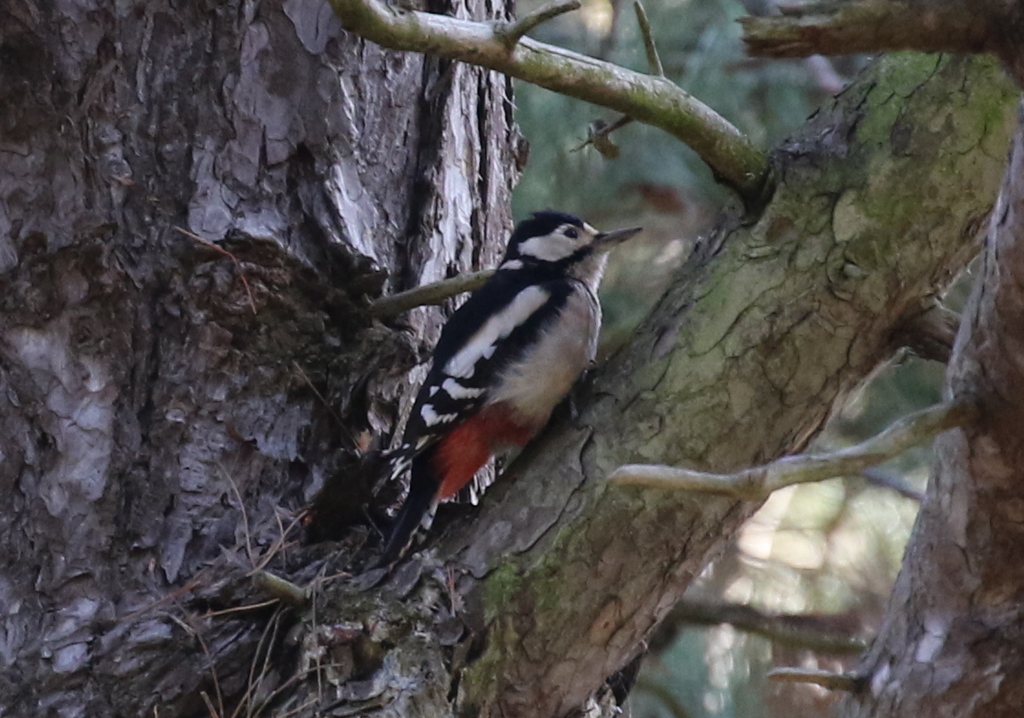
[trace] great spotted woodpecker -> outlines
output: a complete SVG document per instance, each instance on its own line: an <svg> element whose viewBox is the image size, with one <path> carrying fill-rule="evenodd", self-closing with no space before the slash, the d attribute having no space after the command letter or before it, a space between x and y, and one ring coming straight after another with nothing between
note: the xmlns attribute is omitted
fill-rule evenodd
<svg viewBox="0 0 1024 718"><path fill-rule="evenodd" d="M641 231L637 228L601 233L575 216L545 210L518 224L495 275L449 318L434 349L431 368L418 394L406 426L403 442L391 457L391 478L397 478L411 465L410 489L385 546L383 562L393 562L406 548L417 524L429 522L438 503L454 496L467 485L493 454L524 444L545 425L556 405L564 398L577 378L594 360L602 314L596 295L609 250Z"/></svg>

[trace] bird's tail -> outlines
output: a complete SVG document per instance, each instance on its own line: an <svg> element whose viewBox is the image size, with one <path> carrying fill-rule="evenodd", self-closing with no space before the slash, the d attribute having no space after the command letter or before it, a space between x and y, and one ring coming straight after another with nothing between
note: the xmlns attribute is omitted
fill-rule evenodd
<svg viewBox="0 0 1024 718"><path fill-rule="evenodd" d="M402 457L393 464L393 475L398 476L412 463L412 471L409 492L391 529L381 560L381 565L387 565L399 559L406 550L418 525L423 523L428 527L436 509L436 500L437 492L436 481L432 475L424 477L423 472L430 472L429 459L422 455L413 459Z"/></svg>

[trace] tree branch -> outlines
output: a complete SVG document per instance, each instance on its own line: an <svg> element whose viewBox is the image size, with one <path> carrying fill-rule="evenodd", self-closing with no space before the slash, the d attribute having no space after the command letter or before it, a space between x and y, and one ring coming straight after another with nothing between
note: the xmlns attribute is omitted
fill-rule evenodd
<svg viewBox="0 0 1024 718"><path fill-rule="evenodd" d="M621 484L720 493L747 500L763 499L776 490L790 485L820 481L840 476L860 473L866 469L896 457L910 448L948 429L969 424L976 419L977 409L972 403L955 402L938 405L906 417L876 436L859 444L831 453L788 456L762 466L750 468L731 474L718 474L661 465L623 465L611 474L610 480Z"/></svg>
<svg viewBox="0 0 1024 718"><path fill-rule="evenodd" d="M751 606L727 603L704 603L685 600L677 604L666 617L660 630L679 624L713 625L728 624L739 630L759 635L782 645L831 653L858 654L867 647L866 641L842 624L851 624L848 616L825 616L810 614L789 614L761 611Z"/></svg>
<svg viewBox="0 0 1024 718"><path fill-rule="evenodd" d="M385 5L381 0L330 0L345 29L390 49L421 52L479 65L563 94L616 110L636 120L663 129L692 148L711 169L717 180L736 191L749 209L761 205L766 194L767 159L742 132L717 113L665 78L651 76L524 37L510 50L503 38L502 24L469 21Z"/></svg>
<svg viewBox="0 0 1024 718"><path fill-rule="evenodd" d="M441 304L446 300L461 293L474 291L482 286L494 274L494 270L482 270L477 272L466 273L375 300L370 304L369 311L370 315L377 318L388 318L396 316L419 306Z"/></svg>
<svg viewBox="0 0 1024 718"><path fill-rule="evenodd" d="M900 477L892 475L877 469L868 469L860 473L866 482L872 485L889 489L906 498L920 503L924 498L923 492L914 488Z"/></svg>
<svg viewBox="0 0 1024 718"><path fill-rule="evenodd" d="M773 680L800 683L808 683L820 686L830 690L837 690L849 692L855 692L863 686L865 681L863 677L850 673L834 673L828 671L788 667L771 670L768 674L768 678Z"/></svg>
<svg viewBox="0 0 1024 718"><path fill-rule="evenodd" d="M814 54L835 55L902 50L968 52L995 51L995 39L1001 35L985 15L972 3L961 0L938 0L925 3L918 0L856 0L852 2L823 2L783 8L783 15L740 18L748 54L766 57L806 57Z"/></svg>

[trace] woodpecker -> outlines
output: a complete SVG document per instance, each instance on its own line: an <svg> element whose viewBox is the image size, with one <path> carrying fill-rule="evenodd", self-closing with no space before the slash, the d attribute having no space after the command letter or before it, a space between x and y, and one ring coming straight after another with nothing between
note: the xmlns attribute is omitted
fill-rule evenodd
<svg viewBox="0 0 1024 718"><path fill-rule="evenodd" d="M391 457L391 478L396 479L411 465L410 489L386 544L382 562L393 562L405 551L418 523L429 525L438 504L462 491L492 455L526 444L547 422L554 408L566 395L579 375L594 362L602 313L596 295L609 250L638 233L641 227L602 233L575 216L544 210L517 224L496 274L448 318L433 353L431 367L412 408L401 444Z"/></svg>

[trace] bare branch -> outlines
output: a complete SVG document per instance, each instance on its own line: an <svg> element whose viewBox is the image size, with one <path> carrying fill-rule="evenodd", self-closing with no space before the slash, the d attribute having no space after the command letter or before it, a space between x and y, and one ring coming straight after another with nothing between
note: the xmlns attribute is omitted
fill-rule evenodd
<svg viewBox="0 0 1024 718"><path fill-rule="evenodd" d="M857 692L864 684L864 678L851 673L836 673L820 670L805 669L801 668L786 667L772 670L766 676L773 680L800 683L808 683L820 686L830 690L837 690L849 692Z"/></svg>
<svg viewBox="0 0 1024 718"><path fill-rule="evenodd" d="M765 200L767 177L767 158L742 132L717 113L665 78L651 76L524 37L510 51L495 23L475 22L385 5L381 0L330 0L345 29L391 49L428 53L489 68L563 94L621 112L636 120L665 130L692 148L710 168L718 180L738 193L748 208L754 208Z"/></svg>
<svg viewBox="0 0 1024 718"><path fill-rule="evenodd" d="M390 296L380 298L371 303L369 309L371 316L382 318L394 317L418 306L442 304L446 300L461 293L474 291L482 286L494 274L494 270L483 270L476 272L466 273L415 288Z"/></svg>
<svg viewBox="0 0 1024 718"><path fill-rule="evenodd" d="M920 0L857 0L841 2L830 1L785 7L782 15L741 18L747 50L750 55L769 57L805 57L816 54L832 55L903 50L969 52L973 53L995 50L995 39L999 36L986 14L964 0L932 0L926 3Z"/></svg>
<svg viewBox="0 0 1024 718"><path fill-rule="evenodd" d="M495 32L510 51L529 31L543 23L560 15L579 9L581 5L580 0L553 0L537 10L513 22L495 27Z"/></svg>
<svg viewBox="0 0 1024 718"><path fill-rule="evenodd" d="M975 405L969 402L952 402L935 406L908 416L894 424L881 433L859 444L835 452L789 456L759 467L755 467L731 474L719 474L659 465L625 465L613 471L610 480L622 484L712 492L749 500L763 499L776 490L790 485L820 481L840 476L858 474L871 467L891 459L920 443L948 429L969 424L975 420L977 413Z"/></svg>
<svg viewBox="0 0 1024 718"><path fill-rule="evenodd" d="M892 475L877 469L868 469L860 473L866 482L875 486L891 489L903 497L921 503L924 499L924 494L910 485L899 476Z"/></svg>
<svg viewBox="0 0 1024 718"><path fill-rule="evenodd" d="M664 69L652 35L651 28L647 15L640 0L634 0L634 8L646 51L650 73L660 77L664 77Z"/></svg>
<svg viewBox="0 0 1024 718"><path fill-rule="evenodd" d="M853 622L849 616L836 616L808 614L787 614L761 611L751 606L728 603L704 603L685 600L677 604L665 618L665 622L659 630L663 630L666 624L671 627L673 623L707 625L729 624L739 630L759 635L782 645L825 652L847 654L858 654L866 648L867 644L864 638L855 634L855 630L849 626Z"/></svg>

